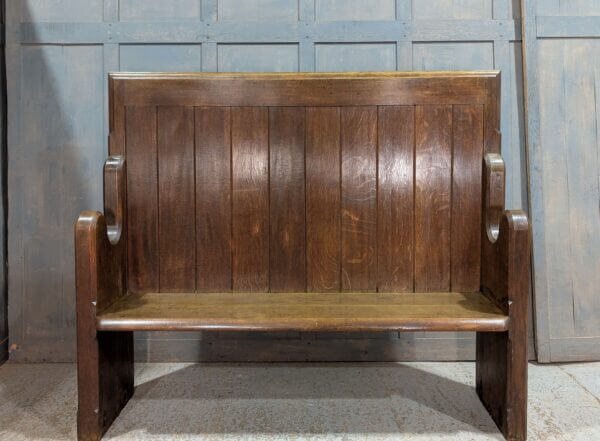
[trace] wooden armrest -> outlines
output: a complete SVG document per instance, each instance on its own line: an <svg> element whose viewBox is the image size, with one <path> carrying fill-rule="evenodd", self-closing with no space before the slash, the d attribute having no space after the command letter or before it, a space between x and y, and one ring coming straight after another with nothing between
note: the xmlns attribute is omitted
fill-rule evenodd
<svg viewBox="0 0 600 441"><path fill-rule="evenodd" d="M508 312L515 306L526 311L529 286L530 258L530 237L529 224L526 214L522 211L504 211L504 163L499 154L486 154L484 162L484 193L485 197L482 230L482 291L500 306L504 310Z"/></svg>
<svg viewBox="0 0 600 441"><path fill-rule="evenodd" d="M126 179L124 158L119 156L112 156L107 159L104 166L104 174L105 214L95 211L83 211L75 224L75 240L76 278L78 311L82 311L79 303L83 302L83 310L92 305L94 313L108 306L115 300L123 295L125 291L126 255L124 234L125 228L125 206L126 192L125 185Z"/></svg>

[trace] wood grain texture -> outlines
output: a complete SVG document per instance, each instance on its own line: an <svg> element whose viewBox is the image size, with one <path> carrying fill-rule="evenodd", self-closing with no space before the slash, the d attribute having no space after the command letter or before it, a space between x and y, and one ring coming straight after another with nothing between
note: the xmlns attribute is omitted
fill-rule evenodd
<svg viewBox="0 0 600 441"><path fill-rule="evenodd" d="M156 107L127 107L126 112L126 152L128 164L127 180L128 228L128 286L132 292L158 291L159 287L158 211L158 183L157 168Z"/></svg>
<svg viewBox="0 0 600 441"><path fill-rule="evenodd" d="M98 328L102 330L187 330L258 331L294 330L299 331L375 331L392 330L415 331L423 330L504 331L507 325L507 316L481 293L447 293L416 293L403 295L375 293L367 295L363 293L215 293L199 295L192 293L153 293L129 296L98 316Z"/></svg>
<svg viewBox="0 0 600 441"><path fill-rule="evenodd" d="M269 287L271 292L305 291L306 284L305 181L305 108L269 108L269 172L270 246Z"/></svg>
<svg viewBox="0 0 600 441"><path fill-rule="evenodd" d="M377 221L377 111L377 107L346 107L341 110L341 215L342 291L376 291L377 283L377 239L376 235Z"/></svg>
<svg viewBox="0 0 600 441"><path fill-rule="evenodd" d="M377 245L378 255L377 260L378 292L412 292L414 288L414 125L415 111L413 106L381 106L378 111L378 177L377 200L378 209L377 218Z"/></svg>
<svg viewBox="0 0 600 441"><path fill-rule="evenodd" d="M451 208L452 114L452 106L417 106L416 111L415 135L416 139L415 158L415 290L420 292L450 290L450 242Z"/></svg>
<svg viewBox="0 0 600 441"><path fill-rule="evenodd" d="M98 333L96 329L96 316L99 311L113 303L125 294L125 249L123 241L113 246L109 241L104 217L100 212L86 211L81 213L75 226L77 331L77 362L78 400L77 427L78 439L87 440L99 440L133 394L133 332Z"/></svg>
<svg viewBox="0 0 600 441"><path fill-rule="evenodd" d="M481 250L482 165L483 151L483 127L482 108L478 106L454 106L453 111L452 199L451 250L451 290L461 292L477 292L480 286Z"/></svg>
<svg viewBox="0 0 600 441"><path fill-rule="evenodd" d="M196 286L196 248L194 154L194 111L192 107L158 107L157 112L157 136L158 186L159 288L160 292L179 291L194 291Z"/></svg>
<svg viewBox="0 0 600 441"><path fill-rule="evenodd" d="M112 78L117 82L124 82L124 105L131 105L247 106L350 106L358 104L365 105L397 105L482 104L488 100L486 88L488 77L497 78L497 72L387 72L383 73L338 73L217 74L201 73L179 74L157 73L153 74L113 73Z"/></svg>
<svg viewBox="0 0 600 441"><path fill-rule="evenodd" d="M525 440L527 433L527 315L528 295L530 283L530 236L528 220L522 211L505 211L500 222L498 240L493 243L484 236L482 240L487 251L482 265L487 270L481 274L484 293L508 314L510 318L508 332L496 334L478 332L477 337L476 386L479 397L497 425L508 440ZM495 277L489 278L489 273L494 273Z"/></svg>
<svg viewBox="0 0 600 441"><path fill-rule="evenodd" d="M196 226L197 242L196 246L197 276L197 291L229 291L232 287L232 275L231 268L232 262L231 239L232 232L231 193L231 112L229 108L195 108L196 160Z"/></svg>
<svg viewBox="0 0 600 441"><path fill-rule="evenodd" d="M232 141L232 214L233 259L232 264L233 291L267 291L269 280L269 170L268 133L268 109L259 107L240 107L232 109L231 135Z"/></svg>
<svg viewBox="0 0 600 441"><path fill-rule="evenodd" d="M341 226L340 211L341 207L340 130L340 108L308 108L306 120L307 128L306 153L306 215L307 229L306 233L307 249L307 291L339 291L341 287Z"/></svg>

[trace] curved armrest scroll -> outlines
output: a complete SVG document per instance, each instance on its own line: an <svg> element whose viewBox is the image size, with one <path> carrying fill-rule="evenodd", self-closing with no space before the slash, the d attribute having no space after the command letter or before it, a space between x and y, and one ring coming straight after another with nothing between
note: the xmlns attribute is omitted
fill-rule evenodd
<svg viewBox="0 0 600 441"><path fill-rule="evenodd" d="M487 153L484 159L484 217L487 236L490 242L495 242L498 237L500 226L500 220L504 209L505 189L505 166L502 158L499 154L491 153Z"/></svg>
<svg viewBox="0 0 600 441"><path fill-rule="evenodd" d="M78 314L90 308L100 310L111 304L114 300L125 293L125 249L122 244L112 245L109 240L105 218L99 211L82 211L75 225L75 247L76 285L78 309Z"/></svg>
<svg viewBox="0 0 600 441"><path fill-rule="evenodd" d="M108 238L111 244L116 245L119 241L121 237L125 220L126 168L124 156L109 156L105 162L104 167L104 200L106 224Z"/></svg>

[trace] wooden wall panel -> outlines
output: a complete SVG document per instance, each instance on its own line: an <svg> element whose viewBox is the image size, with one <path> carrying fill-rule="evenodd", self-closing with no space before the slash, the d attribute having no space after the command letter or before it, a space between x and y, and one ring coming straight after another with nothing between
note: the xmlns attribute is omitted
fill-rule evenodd
<svg viewBox="0 0 600 441"><path fill-rule="evenodd" d="M306 204L307 230L306 234L307 246L307 291L339 291L341 287L341 222L340 213L341 203L340 134L340 108L308 108L306 119L307 129L306 152Z"/></svg>
<svg viewBox="0 0 600 441"><path fill-rule="evenodd" d="M396 70L396 45L391 43L364 43L340 44L320 43L315 46L315 70L324 72L339 71L391 71Z"/></svg>
<svg viewBox="0 0 600 441"><path fill-rule="evenodd" d="M449 18L460 19L492 19L492 8L493 0L430 0L426 1L413 1L413 15L415 19L445 19Z"/></svg>
<svg viewBox="0 0 600 441"><path fill-rule="evenodd" d="M240 107L231 109L232 181L232 245L233 249L232 270L232 286L234 291L244 291L255 292L268 291L269 277L269 178L268 109L256 107Z"/></svg>
<svg viewBox="0 0 600 441"><path fill-rule="evenodd" d="M270 214L270 253L269 284L271 292L303 292L306 288L306 250L305 241L306 237L305 210L305 123L306 108L282 108L269 108L269 190L270 200L269 204Z"/></svg>
<svg viewBox="0 0 600 441"><path fill-rule="evenodd" d="M120 21L128 22L135 21L142 22L155 21L171 21L175 20L194 21L200 20L202 16L201 6L202 0L178 0L174 1L154 0L119 0L119 17Z"/></svg>
<svg viewBox="0 0 600 441"><path fill-rule="evenodd" d="M527 38L524 43L526 65L529 180L532 196L530 200L533 234L533 255L536 320L536 339L539 360L543 362L571 361L600 359L600 298L597 294L600 262L600 182L599 143L600 101L596 92L600 86L600 54L596 18L600 11L600 2L593 0L566 2L524 0L523 28ZM570 16L558 20L547 16Z"/></svg>
<svg viewBox="0 0 600 441"><path fill-rule="evenodd" d="M194 150L194 109L190 107L158 107L157 114L158 202L159 291L163 292L176 291L187 292L196 290L196 230Z"/></svg>
<svg viewBox="0 0 600 441"><path fill-rule="evenodd" d="M377 107L344 107L341 111L341 249L342 258L341 273L343 291L366 292L375 292L377 287L377 201L376 197L377 173Z"/></svg>
<svg viewBox="0 0 600 441"><path fill-rule="evenodd" d="M414 288L414 124L415 112L413 106L385 106L379 108L378 121L378 187L377 199L378 211L377 217L378 249L377 263L378 267L378 292L412 292Z"/></svg>
<svg viewBox="0 0 600 441"><path fill-rule="evenodd" d="M218 7L218 21L235 21L239 22L258 21L293 21L298 19L298 8L299 2L296 0L219 0Z"/></svg>
<svg viewBox="0 0 600 441"><path fill-rule="evenodd" d="M146 72L159 71L197 71L201 70L201 45L195 44L182 45L168 44L155 45L149 44L126 44L119 47L119 57L120 69L124 71L142 71Z"/></svg>
<svg viewBox="0 0 600 441"><path fill-rule="evenodd" d="M442 291L450 291L450 237L451 233L452 127L452 106L417 106L415 122L415 268L415 291L421 292Z"/></svg>
<svg viewBox="0 0 600 441"><path fill-rule="evenodd" d="M231 269L232 260L231 245L232 226L231 200L231 113L230 108L195 108L195 116L196 156L195 160L196 172L196 193L197 279L196 286L198 291L231 291L232 274Z"/></svg>
<svg viewBox="0 0 600 441"><path fill-rule="evenodd" d="M219 44L217 47L217 70L220 72L296 72L299 70L298 59L298 44Z"/></svg>
<svg viewBox="0 0 600 441"><path fill-rule="evenodd" d="M522 148L523 125L521 103L517 96L520 87L519 66L514 63L521 34L511 17L519 15L514 0L493 1L491 18L488 1L435 2L438 7L407 0L379 0L359 1L321 0L281 1L179 0L175 2L128 0L59 0L53 1L25 0L7 3L7 68L10 94L8 98L9 200L9 261L11 341L18 347L11 355L16 360L71 360L74 354L74 291L72 255L72 223L79 209L101 209L101 165L107 151L108 128L106 75L111 71L128 70L160 71L275 70L279 71L502 68L502 89L512 91L503 98L503 153L511 158L506 177L512 185L507 193L508 207L515 208L526 205ZM225 176L229 142L219 116L205 117L216 125L212 147L195 155L215 161L214 176L205 175L204 189L203 202L231 206ZM403 334L400 352L416 359L431 358L431 347L436 347L435 358L468 357L472 340L445 336L443 345L423 334ZM231 288L231 257L229 241L210 262L200 260L206 253L197 252L197 284L199 290L218 290ZM182 352L193 340L192 335L137 335L139 348L149 348L152 360ZM223 244L231 234L230 224L208 216L202 221L224 227L205 240ZM35 219L48 218L54 226L34 229ZM364 348L374 340L352 339L353 348ZM341 271L340 251L331 265ZM53 294L40 297L37 286L42 286ZM48 188L52 193L47 199L38 188ZM52 121L39 109L52 109ZM58 194L64 195L62 203L42 203L56 200ZM224 200L210 199L223 190ZM520 165L519 175L513 175L514 163ZM36 315L43 303L46 315ZM212 276L202 280L201 269ZM286 344L302 344L288 339Z"/></svg>
<svg viewBox="0 0 600 441"><path fill-rule="evenodd" d="M316 20L325 21L342 21L381 20L395 20L395 0L315 0L315 12Z"/></svg>

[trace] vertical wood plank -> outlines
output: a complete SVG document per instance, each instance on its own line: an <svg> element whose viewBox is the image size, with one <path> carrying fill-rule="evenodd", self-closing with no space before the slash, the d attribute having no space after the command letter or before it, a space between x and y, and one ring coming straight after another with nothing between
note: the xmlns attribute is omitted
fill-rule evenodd
<svg viewBox="0 0 600 441"><path fill-rule="evenodd" d="M269 130L270 180L269 185L270 201L269 205L270 213L270 266L269 270L270 280L270 292L305 291L306 285L305 220L305 182L304 178L305 144L305 109L298 107L277 107L269 109Z"/></svg>
<svg viewBox="0 0 600 441"><path fill-rule="evenodd" d="M414 288L414 150L414 106L381 106L378 111L378 180L377 197L378 213L377 217L378 251L377 265L378 281L378 292L412 292Z"/></svg>
<svg viewBox="0 0 600 441"><path fill-rule="evenodd" d="M562 190L568 194L568 208L570 221L569 236L569 244L572 261L571 275L574 328L577 336L593 337L600 335L600 297L597 290L600 285L600 200L599 177L600 168L597 132L597 108L596 96L600 84L596 84L596 75L598 71L598 59L590 55L600 53L600 45L594 40L571 39L566 42L564 66L565 74L564 92L566 120L565 144L567 180L568 186Z"/></svg>
<svg viewBox="0 0 600 441"><path fill-rule="evenodd" d="M164 292L173 291L195 291L196 283L196 246L194 160L194 112L192 107L158 107L157 112L158 171L159 249L159 290Z"/></svg>
<svg viewBox="0 0 600 441"><path fill-rule="evenodd" d="M268 113L267 108L255 107L238 107L232 109L231 133L232 145L232 174L233 220L232 225L233 247L233 291L263 292L268 290L269 276L269 193Z"/></svg>
<svg viewBox="0 0 600 441"><path fill-rule="evenodd" d="M232 276L231 269L231 140L231 113L228 107L195 108L195 140L196 193L197 275L196 290L203 292L228 291L232 289L231 280Z"/></svg>
<svg viewBox="0 0 600 441"><path fill-rule="evenodd" d="M341 286L340 279L341 262L340 187L341 182L340 167L340 108L320 107L318 108L307 108L306 171L307 263L307 291L339 291Z"/></svg>
<svg viewBox="0 0 600 441"><path fill-rule="evenodd" d="M377 246L376 239L377 217L377 107L346 107L342 109L341 122L342 176L342 204L341 208L342 236L342 291L376 291L377 279Z"/></svg>
<svg viewBox="0 0 600 441"><path fill-rule="evenodd" d="M440 291L448 291L450 286L450 231L451 213L450 209L451 193L452 106L417 106L415 128L416 143L415 150L415 290L419 292Z"/></svg>
<svg viewBox="0 0 600 441"><path fill-rule="evenodd" d="M483 129L482 108L478 106L468 106L454 106L452 128L453 137L452 170L452 201L451 262L451 290L461 292L477 292L480 288L481 248L481 221L483 137Z"/></svg>
<svg viewBox="0 0 600 441"><path fill-rule="evenodd" d="M126 114L127 190L128 228L128 287L131 292L138 292L157 291L159 287L158 208L158 196L156 119L156 108L148 106L142 107L126 107Z"/></svg>

